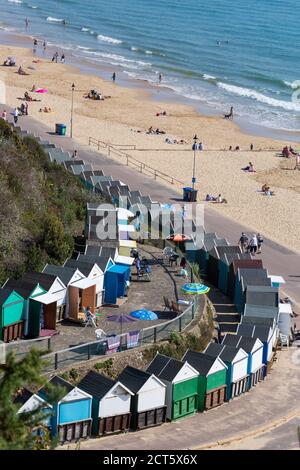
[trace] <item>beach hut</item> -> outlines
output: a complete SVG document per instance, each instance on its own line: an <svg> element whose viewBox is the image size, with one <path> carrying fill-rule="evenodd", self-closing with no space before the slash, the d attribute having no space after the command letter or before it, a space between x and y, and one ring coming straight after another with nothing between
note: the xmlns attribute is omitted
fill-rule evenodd
<svg viewBox="0 0 300 470"><path fill-rule="evenodd" d="M248 389L254 386L264 378L265 365L263 361L263 344L259 338L234 335L226 334L223 340L222 344L237 348L242 348L248 355L248 367L247 371L248 375Z"/></svg>
<svg viewBox="0 0 300 470"><path fill-rule="evenodd" d="M29 272L25 274L23 278L24 280L38 283L46 292L45 294L30 299L28 325L28 336L31 338L36 338L40 336L47 336L53 334L56 330L57 323L63 320L65 311L65 301L67 288L61 280L56 276L44 273Z"/></svg>
<svg viewBox="0 0 300 470"><path fill-rule="evenodd" d="M188 350L185 354L182 359L183 362L187 362L199 373L198 382L198 390L197 407L199 411L209 410L210 409L223 404L226 398L226 379L228 367L225 364L219 357L212 357L204 353Z"/></svg>
<svg viewBox="0 0 300 470"><path fill-rule="evenodd" d="M256 286L262 286L271 287L271 282L268 276L267 270L263 269L243 269L239 268L237 272L236 278L234 298L234 303L236 306L238 312L241 313L243 312L245 303L245 296L246 288L253 285Z"/></svg>
<svg viewBox="0 0 300 470"><path fill-rule="evenodd" d="M39 284L34 281L30 282L23 279L17 279L19 280L12 279L8 279L3 287L7 288L12 289L24 298L23 310L23 314L22 318L24 323L23 324L23 333L25 337L28 335L29 319L29 309L31 305L29 300L39 296L46 293L45 289L42 288Z"/></svg>
<svg viewBox="0 0 300 470"><path fill-rule="evenodd" d="M86 392L77 387L75 387L63 379L55 375L49 382L52 386L63 388L65 394L62 399L53 405L53 415L51 418L51 425L52 435L58 435L59 442L62 443L89 437L91 433L92 415L91 416L92 406L92 396ZM38 391L38 395L46 401L47 401L48 394L46 388L43 388Z"/></svg>
<svg viewBox="0 0 300 470"><path fill-rule="evenodd" d="M28 413L32 412L39 411L45 414L45 419L41 424L45 426L51 431L51 418L53 411L53 407L43 399L39 395L32 392L25 388L24 387L17 395L14 400L14 402L18 407L17 414Z"/></svg>
<svg viewBox="0 0 300 470"><path fill-rule="evenodd" d="M92 419L93 417L92 432L94 435L101 436L108 434L128 431L130 427L131 410L131 398L134 394L126 387L122 383L113 380L91 370L79 383L77 387L93 396L92 411Z"/></svg>
<svg viewBox="0 0 300 470"><path fill-rule="evenodd" d="M292 339L293 335L293 325L292 323L293 313L291 304L287 303L279 303L279 317L278 326L280 333L286 336L291 339Z"/></svg>
<svg viewBox="0 0 300 470"><path fill-rule="evenodd" d="M228 241L225 239L215 239L214 242L213 248L209 251L208 255L207 268L207 278L214 286L218 287L219 273L219 262L220 256L223 252L222 248L226 248L229 250L233 247L230 247Z"/></svg>
<svg viewBox="0 0 300 470"><path fill-rule="evenodd" d="M226 381L227 385L226 390L226 400L228 401L238 396L247 391L248 377L248 355L242 348L238 348L216 343L210 343L204 353L215 358L218 357L224 362L227 367L227 374Z"/></svg>
<svg viewBox="0 0 300 470"><path fill-rule="evenodd" d="M243 316L245 317L249 316L252 317L267 318L271 318L277 324L279 320L279 305L276 307L262 305L248 304L246 303L244 308L244 312Z"/></svg>
<svg viewBox="0 0 300 470"><path fill-rule="evenodd" d="M270 287L266 286L262 286L250 285L252 286L247 286L245 300L245 304L264 306L274 307L278 307L279 303L279 292L278 288Z"/></svg>
<svg viewBox="0 0 300 470"><path fill-rule="evenodd" d="M228 287L227 294L229 298L233 300L234 296L236 277L238 269L263 269L263 264L261 259L252 259L250 254L244 253L239 255L239 259L233 260L229 268L228 281Z"/></svg>
<svg viewBox="0 0 300 470"><path fill-rule="evenodd" d="M156 376L166 385L167 389L166 401L167 405L167 418L170 420L175 420L195 413L197 409L198 385L198 378L199 374L197 370L190 365L187 361L184 362L159 354L158 353L148 367L146 371Z"/></svg>
<svg viewBox="0 0 300 470"><path fill-rule="evenodd" d="M270 277L272 287L276 287L280 288L282 285L286 283L283 277L282 276L274 275L269 275L269 279Z"/></svg>
<svg viewBox="0 0 300 470"><path fill-rule="evenodd" d="M228 247L220 247L217 249L219 258L218 267L218 287L226 296L228 291L228 284L229 268L231 264L234 259L239 259L239 257L242 253L240 246L230 246Z"/></svg>
<svg viewBox="0 0 300 470"><path fill-rule="evenodd" d="M112 265L106 272L104 284L105 294L105 303L108 304L113 305L118 303L118 299L122 299L126 296L126 292L128 287L131 273L129 266L123 265Z"/></svg>
<svg viewBox="0 0 300 470"><path fill-rule="evenodd" d="M273 355L273 349L274 339L276 336L276 326L275 328L270 325L263 324L245 323L241 323L238 328L237 333L240 336L248 336L254 338L259 338L263 345L263 362L265 366L264 371L264 375L266 375L270 366L269 366L272 361ZM271 320L270 318L266 320Z"/></svg>
<svg viewBox="0 0 300 470"><path fill-rule="evenodd" d="M207 264L209 256L209 251L215 246L214 241L218 238L216 233L203 233L203 239L202 246L200 246L195 253L194 246L194 242L189 241L185 242L186 250L186 256L189 261L198 263L200 267L200 271L202 275L206 275L207 271Z"/></svg>
<svg viewBox="0 0 300 470"><path fill-rule="evenodd" d="M12 289L8 288L0 288L0 337L1 341L7 343L22 337L23 335L23 318L24 298Z"/></svg>
<svg viewBox="0 0 300 470"><path fill-rule="evenodd" d="M86 278L92 281L96 289L96 294L95 303L96 307L100 307L103 303L104 299L104 272L99 265L95 260L85 255L79 254L77 260L70 259L65 262L64 266L69 267L77 268L81 273L83 273Z"/></svg>
<svg viewBox="0 0 300 470"><path fill-rule="evenodd" d="M117 379L118 381L134 394L131 400L131 429L136 430L158 425L164 423L166 419L166 385L153 374L128 366L122 372Z"/></svg>

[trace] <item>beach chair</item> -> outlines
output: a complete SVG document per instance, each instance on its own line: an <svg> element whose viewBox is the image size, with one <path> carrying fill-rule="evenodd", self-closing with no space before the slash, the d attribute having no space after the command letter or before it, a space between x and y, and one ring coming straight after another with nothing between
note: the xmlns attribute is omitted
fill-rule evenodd
<svg viewBox="0 0 300 470"><path fill-rule="evenodd" d="M139 346L139 342L141 331L139 330L140 331L135 331L127 333L127 338L126 345L127 349L131 349Z"/></svg>
<svg viewBox="0 0 300 470"><path fill-rule="evenodd" d="M120 336L117 335L107 336L107 347L106 354L108 355L119 351L120 345Z"/></svg>
<svg viewBox="0 0 300 470"><path fill-rule="evenodd" d="M95 316L89 313L85 312L84 311L85 317L85 325L84 329L85 328L89 325L94 327L97 328L96 322L95 320Z"/></svg>

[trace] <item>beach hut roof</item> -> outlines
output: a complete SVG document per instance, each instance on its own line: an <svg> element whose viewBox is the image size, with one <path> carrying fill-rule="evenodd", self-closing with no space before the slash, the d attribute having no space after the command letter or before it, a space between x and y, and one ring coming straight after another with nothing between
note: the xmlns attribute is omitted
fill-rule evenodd
<svg viewBox="0 0 300 470"><path fill-rule="evenodd" d="M96 265L99 270L101 269L96 262L93 261L87 258L86 259L82 259L78 260L70 259L67 260L64 265L65 267L69 267L77 269L87 277L88 277Z"/></svg>
<svg viewBox="0 0 300 470"><path fill-rule="evenodd" d="M28 280L18 279L19 280L12 279L8 279L3 288L12 289L20 295L25 299L29 298L35 289L39 285L37 282Z"/></svg>
<svg viewBox="0 0 300 470"><path fill-rule="evenodd" d="M258 325L256 325L253 334L253 336L259 339L260 341L265 342L269 341L269 340L272 335L272 330L270 326Z"/></svg>
<svg viewBox="0 0 300 470"><path fill-rule="evenodd" d="M238 335L230 335L226 334L222 342L222 344L230 346L237 348L241 348L248 353L252 353L258 345L259 342L261 347L262 343L258 338L247 337Z"/></svg>
<svg viewBox="0 0 300 470"><path fill-rule="evenodd" d="M273 327L274 323L274 318L263 317L253 316L247 316L243 315L241 320L241 324L251 324L259 326L269 327Z"/></svg>
<svg viewBox="0 0 300 470"><path fill-rule="evenodd" d="M3 305L11 295L14 292L21 298L20 294L16 293L17 292L13 290L15 289L5 288L5 287L0 289L0 305Z"/></svg>
<svg viewBox="0 0 300 470"><path fill-rule="evenodd" d="M240 336L245 336L252 337L253 331L254 333L255 326L252 324L246 324L242 323L244 324L239 324L237 330L237 334L242 335Z"/></svg>
<svg viewBox="0 0 300 470"><path fill-rule="evenodd" d="M230 346L224 344L214 343L210 343L207 348L206 347L205 353L214 357L216 357L220 356L223 362L229 362L229 363L233 362L237 355L238 355L242 352L244 356L244 357L248 357L248 355L242 348L238 348Z"/></svg>
<svg viewBox="0 0 300 470"><path fill-rule="evenodd" d="M57 276L49 274L36 272L30 272L25 274L23 278L26 280L32 280L38 283L48 292L56 280Z"/></svg>
<svg viewBox="0 0 300 470"><path fill-rule="evenodd" d="M279 307L268 306L264 305L246 304L244 310L244 316L260 317L264 318L268 318L277 319L279 312Z"/></svg>
<svg viewBox="0 0 300 470"><path fill-rule="evenodd" d="M47 264L44 269L43 271L44 273L53 275L57 277L67 286L78 270L77 268L73 268L64 266L59 266L48 264ZM84 275L80 273L83 277Z"/></svg>
<svg viewBox="0 0 300 470"><path fill-rule="evenodd" d="M212 368L216 362L219 362L224 368L228 368L219 357L213 357L207 354L190 350L188 350L183 357L181 361L186 361L199 372L200 375L207 376Z"/></svg>
<svg viewBox="0 0 300 470"><path fill-rule="evenodd" d="M114 387L118 385L130 394L132 395L134 394L121 383L111 379L94 371L90 371L80 382L78 386L80 389L90 394L94 397L100 400Z"/></svg>
<svg viewBox="0 0 300 470"><path fill-rule="evenodd" d="M258 268L256 269L263 268L263 263L261 259L244 259L240 258L242 259L237 259L233 260L232 265L234 269L234 272L237 272L238 268L253 269L251 268Z"/></svg>
<svg viewBox="0 0 300 470"><path fill-rule="evenodd" d="M186 362L180 361L161 354L157 354L153 360L147 368L147 372L155 375L161 379L171 382L174 380L180 371L184 366ZM192 368L196 374L198 372L189 364L188 365Z"/></svg>
<svg viewBox="0 0 300 470"><path fill-rule="evenodd" d="M25 388L23 388L16 396L14 399L14 403L17 404L21 405L20 406L27 402L31 397L33 394L32 392Z"/></svg>
<svg viewBox="0 0 300 470"><path fill-rule="evenodd" d="M130 390L135 393L137 393L149 379L151 376L151 374L135 368L128 366L121 372L117 380L124 384Z"/></svg>

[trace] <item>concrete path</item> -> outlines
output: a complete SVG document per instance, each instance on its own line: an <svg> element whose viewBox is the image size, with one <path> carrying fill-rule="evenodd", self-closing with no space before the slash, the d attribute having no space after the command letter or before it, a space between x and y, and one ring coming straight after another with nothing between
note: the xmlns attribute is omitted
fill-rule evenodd
<svg viewBox="0 0 300 470"><path fill-rule="evenodd" d="M140 431L135 433L130 433L83 441L79 447L83 450L134 450L138 449L157 450L191 450L214 447L222 441L233 445L241 439L258 436L262 436L273 428L299 415L300 411L299 393L300 381L300 350L292 349L278 352L278 359L266 380L244 395L222 406L204 413L195 415L177 422L168 423L158 427ZM294 430L291 420L291 434L297 432L296 425ZM280 440L279 429L276 434ZM297 357L293 356L297 350ZM72 449L73 445L68 447Z"/></svg>
<svg viewBox="0 0 300 470"><path fill-rule="evenodd" d="M72 152L77 149L79 158L93 165L95 169L102 169L106 175L112 175L114 179L118 179L127 184L133 190L139 190L145 195L150 195L152 199L160 202L173 203L181 198L181 189L174 186L166 186L161 182L145 175L116 161L111 159L104 155L92 150L90 147L82 145L68 137L61 137L54 134L52 130L29 116L27 117L21 117L18 124L22 129L30 132L61 147L66 151ZM270 240L265 240L262 257L264 264L268 269L270 274L280 274L286 279L287 283L284 288L285 293L292 298L295 302L300 304L300 255ZM220 236L225 237L232 243L236 244L242 231L251 233L254 228L244 226L224 216L215 210L210 206L206 206L204 223L206 231L217 232ZM0 105L0 112L4 109L4 105ZM9 116L9 120L12 121L12 116Z"/></svg>

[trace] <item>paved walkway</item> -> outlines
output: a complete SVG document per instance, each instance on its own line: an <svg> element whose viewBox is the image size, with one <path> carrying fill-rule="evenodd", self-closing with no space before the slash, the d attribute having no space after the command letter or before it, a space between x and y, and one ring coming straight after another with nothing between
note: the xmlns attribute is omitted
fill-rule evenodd
<svg viewBox="0 0 300 470"><path fill-rule="evenodd" d="M300 380L300 367L292 362L292 357L295 347L278 353L278 359L266 380L244 395L216 409L176 422L168 423L161 426L133 433L83 441L80 446L82 450L134 450L138 449L149 450L188 450L202 448L208 448L215 445L221 441L237 440L252 434L262 435L265 431L269 432L271 426L281 421L300 412L299 394ZM300 353L297 361L300 362ZM73 449L73 445L68 448Z"/></svg>
<svg viewBox="0 0 300 470"><path fill-rule="evenodd" d="M30 132L61 147L66 151L72 152L77 148L79 158L93 165L95 169L102 169L106 175L112 175L114 179L118 179L127 184L133 190L139 190L145 195L150 195L152 199L160 202L171 203L180 199L181 193L180 189L170 185L169 187L160 182L140 173L135 170L92 150L90 147L82 145L68 137L61 137L54 134L49 128L29 116L20 118L19 124L22 129ZM264 264L268 269L270 274L280 274L286 279L287 283L284 289L285 293L291 297L295 302L300 304L300 255L270 240L265 240L262 257ZM225 237L232 243L236 243L242 231L250 233L254 230L240 224L219 213L210 206L206 206L204 223L206 231L217 232L220 236ZM5 107L0 104L0 112ZM10 121L13 118L9 116Z"/></svg>

